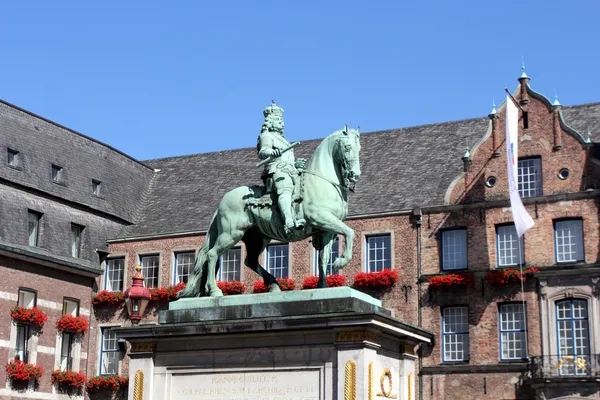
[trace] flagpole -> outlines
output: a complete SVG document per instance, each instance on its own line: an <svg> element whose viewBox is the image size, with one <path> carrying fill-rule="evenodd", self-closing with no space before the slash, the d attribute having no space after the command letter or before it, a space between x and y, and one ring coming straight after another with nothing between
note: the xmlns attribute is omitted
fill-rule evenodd
<svg viewBox="0 0 600 400"><path fill-rule="evenodd" d="M525 111L517 101L512 95L506 87L505 89L504 89L507 94L513 101L516 106L523 112L525 112Z"/></svg>
<svg viewBox="0 0 600 400"><path fill-rule="evenodd" d="M521 237L518 237L519 254L520 276L521 292L522 298L523 320L525 331L525 352L528 358L529 357L528 344L528 332L527 313L525 297L524 286L523 264L522 260L523 254L523 250L521 244Z"/></svg>

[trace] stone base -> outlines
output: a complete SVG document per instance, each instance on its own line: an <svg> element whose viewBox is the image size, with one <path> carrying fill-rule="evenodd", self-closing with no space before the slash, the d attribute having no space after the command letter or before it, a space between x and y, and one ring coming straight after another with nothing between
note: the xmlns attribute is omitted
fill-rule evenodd
<svg viewBox="0 0 600 400"><path fill-rule="evenodd" d="M379 301L349 288L334 288L256 295L243 295L218 298L183 299L170 304L170 310L160 312L159 324L116 329L117 335L131 342L129 370L130 376L130 399L133 399L137 370L144 371L144 400L173 400L178 399L213 400L316 400L393 398L403 400L414 399L415 375L415 345L432 342L433 334L395 319L381 305Z"/></svg>

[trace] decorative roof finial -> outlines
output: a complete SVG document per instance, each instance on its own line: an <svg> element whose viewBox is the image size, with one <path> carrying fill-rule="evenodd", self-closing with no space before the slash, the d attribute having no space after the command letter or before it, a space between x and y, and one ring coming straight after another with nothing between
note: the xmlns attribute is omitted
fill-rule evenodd
<svg viewBox="0 0 600 400"><path fill-rule="evenodd" d="M554 102L551 104L554 106L561 106L561 103L559 102L557 92L555 88L555 95Z"/></svg>
<svg viewBox="0 0 600 400"><path fill-rule="evenodd" d="M588 124L587 131L587 137L585 138L585 142L588 143L592 143L591 132L589 125Z"/></svg>
<svg viewBox="0 0 600 400"><path fill-rule="evenodd" d="M522 73L520 77L521 78L529 78L527 74L525 72L525 68L524 57L522 54Z"/></svg>
<svg viewBox="0 0 600 400"><path fill-rule="evenodd" d="M493 97L493 108L490 114L493 115L497 113L495 102L495 97Z"/></svg>

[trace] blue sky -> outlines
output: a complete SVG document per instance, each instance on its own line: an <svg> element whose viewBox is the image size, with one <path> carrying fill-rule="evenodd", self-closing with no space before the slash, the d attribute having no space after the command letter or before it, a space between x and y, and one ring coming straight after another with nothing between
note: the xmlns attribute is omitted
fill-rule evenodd
<svg viewBox="0 0 600 400"><path fill-rule="evenodd" d="M523 56L534 89L553 99L555 89L563 106L600 101L599 0L570 2L546 1L304 1L131 1L90 2L74 1L42 2L4 1L0 15L0 98L98 139L142 160L146 159L253 146L262 121L262 111L274 98L286 111L286 135L294 141L322 137L346 124L359 125L364 132L484 116L490 111L493 97L500 104L504 87L515 89Z"/></svg>

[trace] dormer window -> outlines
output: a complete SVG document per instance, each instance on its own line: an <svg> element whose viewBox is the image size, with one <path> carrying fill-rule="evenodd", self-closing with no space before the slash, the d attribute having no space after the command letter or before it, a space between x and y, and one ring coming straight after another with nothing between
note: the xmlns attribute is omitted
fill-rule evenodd
<svg viewBox="0 0 600 400"><path fill-rule="evenodd" d="M100 196L101 195L102 187L102 182L92 179L92 194L96 196Z"/></svg>
<svg viewBox="0 0 600 400"><path fill-rule="evenodd" d="M18 169L20 168L20 154L18 151L8 148L7 151L7 165L13 168Z"/></svg>
<svg viewBox="0 0 600 400"><path fill-rule="evenodd" d="M52 181L56 183L63 183L63 168L57 165L53 164L52 165Z"/></svg>

